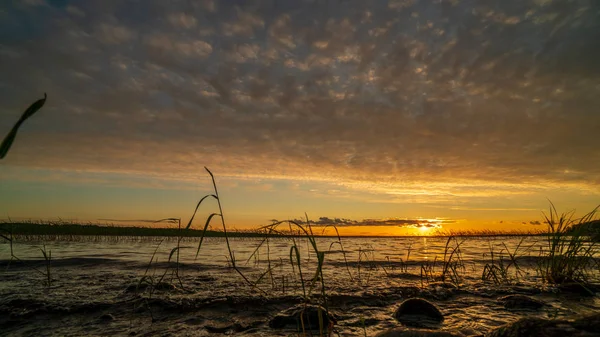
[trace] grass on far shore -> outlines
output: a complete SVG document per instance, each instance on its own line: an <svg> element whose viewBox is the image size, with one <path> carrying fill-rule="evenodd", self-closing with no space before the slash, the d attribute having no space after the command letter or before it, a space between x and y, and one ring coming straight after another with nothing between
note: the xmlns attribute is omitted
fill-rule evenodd
<svg viewBox="0 0 600 337"><path fill-rule="evenodd" d="M77 236L102 236L127 237L224 237L225 233L221 230L203 230L190 228L185 231L181 231L176 227L160 227L124 226L107 223L80 223L69 221L55 221L49 220L29 221L22 221L0 220L0 232L10 233L21 240L27 241L48 240L65 240L78 239ZM424 236L431 237L484 237L507 236L529 236L546 235L544 231L540 230L527 232L521 231L494 231L488 230L474 231L448 231L440 230ZM266 235L273 237L293 237L304 236L300 233L282 231L266 233L264 228L251 230L227 230L227 236L232 237L262 238ZM320 235L316 232L314 236L333 237L338 237L338 235ZM405 235L405 237L416 237L419 235ZM345 237L358 237L354 236L339 235Z"/></svg>
<svg viewBox="0 0 600 337"><path fill-rule="evenodd" d="M42 239L52 239L52 238L68 240L70 236L105 236L142 237L146 236L151 237L177 237L181 236L188 237L224 237L223 231L209 230L203 233L203 230L189 229L183 232L177 228L124 226L117 226L109 224L96 224L92 223L82 224L71 222L31 221L24 221L20 222L12 221L2 221L0 224L0 231L7 232L12 232L13 236L26 240L34 240L40 236L50 236ZM228 231L227 235L230 237L264 237L264 233L257 231Z"/></svg>

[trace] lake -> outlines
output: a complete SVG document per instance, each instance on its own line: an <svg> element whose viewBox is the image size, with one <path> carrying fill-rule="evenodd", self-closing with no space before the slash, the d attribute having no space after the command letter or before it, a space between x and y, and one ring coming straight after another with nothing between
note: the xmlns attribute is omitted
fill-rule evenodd
<svg viewBox="0 0 600 337"><path fill-rule="evenodd" d="M294 333L294 328L272 329L267 323L276 314L307 299L326 306L336 319L334 336L373 336L383 330L401 325L394 318L394 311L405 298L422 297L437 305L446 319L437 329L465 335L482 335L502 325L522 317L565 318L596 312L600 309L600 297L546 283L539 268L544 266L542 257L550 246L543 236L513 237L467 237L451 239L440 237L358 238L316 238L317 249L323 253L322 277L315 277L319 259L308 239L271 238L267 241L245 238L230 239L231 256L225 238L206 238L196 258L199 238L183 239L178 246L177 238L75 237L68 241L50 241L45 243L45 251L52 254L49 260L44 259L41 242L22 242L13 245L14 253L20 260L10 262L10 244L0 244L0 330L4 333L18 335L128 335L149 336L154 335L199 336L221 334L242 334L250 336L287 336ZM538 310L508 310L497 298L510 294L523 294L547 304ZM590 283L600 283L599 262L594 258L586 268ZM296 262L296 251L302 261L299 267ZM232 268L231 255L235 260L237 271Z"/></svg>

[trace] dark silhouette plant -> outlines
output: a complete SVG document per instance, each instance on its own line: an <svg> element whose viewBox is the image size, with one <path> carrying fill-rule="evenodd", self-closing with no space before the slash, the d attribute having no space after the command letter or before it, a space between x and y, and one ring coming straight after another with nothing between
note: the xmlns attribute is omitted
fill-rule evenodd
<svg viewBox="0 0 600 337"><path fill-rule="evenodd" d="M44 98L38 100L29 106L25 111L20 118L6 136L0 145L0 159L2 159L6 156L12 145L16 137L18 131L21 126L24 122L26 120L32 116L45 104L47 97L46 93L44 93Z"/></svg>

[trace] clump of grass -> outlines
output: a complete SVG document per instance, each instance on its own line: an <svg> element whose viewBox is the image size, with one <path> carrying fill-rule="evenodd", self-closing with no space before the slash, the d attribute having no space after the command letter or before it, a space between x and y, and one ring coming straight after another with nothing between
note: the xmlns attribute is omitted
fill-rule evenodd
<svg viewBox="0 0 600 337"><path fill-rule="evenodd" d="M196 252L196 258L199 256L204 238L213 218L217 217L221 218L222 229L226 244L228 253L227 259L229 264L242 278L248 284L262 293L268 295L264 289L260 288L259 283L266 278L270 280L271 286L275 289L276 278L273 274L274 269L282 266L283 260L279 265L271 263L269 240L270 236L283 236L284 234L278 227L287 225L290 233L298 232L301 238L306 239L311 250L317 257L315 272L312 277L308 277L303 269L303 261L300 246L296 236L291 237L293 243L289 252L289 259L293 272L299 275L305 309L311 301L315 289L320 288L319 299L324 308L323 313L320 306L318 311L319 329L322 335L331 330L331 326L324 326L324 315L329 315L325 290L325 278L323 274L323 266L326 252L318 248L315 235L307 217L306 224L293 221L282 221L260 228L258 232L265 234L265 238L249 258L247 262L257 255L261 245L267 245L267 270L259 276L257 280L253 282L244 274L238 266L236 258L229 241L228 232L224 218L222 206L214 176L211 171L205 168L212 180L214 193L206 195L200 199L187 225L184 229L179 226L182 235L190 230L194 219L200 207L206 199L216 199L219 211L210 214L207 218L202 229ZM168 268L160 275L150 274L150 269L155 262L156 250L155 251L144 274L140 279L136 288L140 289L145 288L149 289L149 297L144 299L153 321L155 320L148 301L160 285L164 283L164 279L168 272ZM180 238L176 246L171 250L168 260L176 259L177 263L172 275L181 281L178 274L180 243ZM285 294L286 286L286 278L282 276L282 290ZM305 331L304 324L310 322L303 322L301 331ZM341 239L338 234L338 242L342 248ZM172 220L178 218L170 218L162 220ZM305 315L301 315L302 320ZM161 241L156 249L160 246Z"/></svg>
<svg viewBox="0 0 600 337"><path fill-rule="evenodd" d="M324 315L329 315L324 273L323 268L327 251L322 250L318 247L316 237L307 215L306 222L300 222L291 220L275 221L271 224L258 229L265 234L265 238L259 243L254 251L247 260L257 257L260 247L266 247L267 251L267 263L266 270L260 274L253 284L259 290L259 283L268 277L272 286L275 290L275 278L272 273L277 267L282 267L283 264L275 265L270 262L269 237L273 235L283 235L290 233L291 244L289 252L289 264L292 269L292 274L297 278L305 310L307 309L309 304L313 304L313 298L317 298L318 309L319 329L320 335L329 335L333 327L324 325ZM309 259L312 253L316 256L316 265L312 274L304 268L304 262L309 263ZM308 246L307 256L305 260L302 255L301 240L307 242ZM303 321L304 313L300 318L302 322L299 329L305 336L308 331L304 327L308 322ZM334 244L339 244L344 254L342 240L338 235L338 241L330 245L329 252ZM289 283L286 283L286 278L282 276L282 289L290 288ZM348 268L346 268L351 278L352 276ZM315 296L317 290L319 295ZM333 227L337 233L337 228ZM262 292L267 295L268 293Z"/></svg>
<svg viewBox="0 0 600 337"><path fill-rule="evenodd" d="M459 242L455 237L449 236L446 242L444 250L443 259L439 262L441 265L441 271L436 273L436 266L438 262L437 255L433 261L425 261L421 263L421 269L420 274L421 282L421 286L424 286L424 281L428 283L434 281L438 281L450 283L456 286L460 286L462 279L462 275L465 271L465 267L462 255L461 246L464 241Z"/></svg>
<svg viewBox="0 0 600 337"><path fill-rule="evenodd" d="M485 264L482 274L482 280L487 281L491 281L496 284L509 284L514 280L518 280L523 274L523 272L519 266L517 261L519 250L525 239L524 236L512 252L511 252L505 243L502 244L504 248L500 250L500 252L496 254L492 245L489 245L491 262ZM515 270L514 279L511 277L510 270L511 268Z"/></svg>
<svg viewBox="0 0 600 337"><path fill-rule="evenodd" d="M406 259L401 258L401 257L396 261L393 262L390 256L386 256L387 263L387 267L383 266L382 264L382 268L386 274L387 275L389 276L388 269L391 271L395 271L397 267L400 273L408 273L409 262L410 260L410 256L412 249L412 244L409 244L407 248Z"/></svg>
<svg viewBox="0 0 600 337"><path fill-rule="evenodd" d="M372 256L373 249L371 248L364 249L361 247L359 247L358 255L357 272L357 277L359 284L368 286L372 270L376 268L372 262L373 259ZM363 268L362 267L364 263L365 265L366 272L362 272ZM384 268L384 272L388 273Z"/></svg>
<svg viewBox="0 0 600 337"><path fill-rule="evenodd" d="M47 250L45 244L41 247L38 247L40 250L44 258L45 262L45 276L46 280L45 281L48 287L50 287L52 283L52 279L50 265L52 257L51 252L51 250Z"/></svg>
<svg viewBox="0 0 600 337"><path fill-rule="evenodd" d="M13 242L14 242L13 228L12 224L6 228L0 228L0 238L4 239L5 241L9 243L10 253L10 259L7 268L13 260L18 260L14 252Z"/></svg>
<svg viewBox="0 0 600 337"><path fill-rule="evenodd" d="M449 237L446 243L444 252L443 263L443 267L440 278L442 282L449 282L453 284L458 286L461 282L461 271L464 272L465 268L460 247L464 241L459 242L455 237ZM454 245L451 245L452 240L454 241Z"/></svg>
<svg viewBox="0 0 600 337"><path fill-rule="evenodd" d="M435 267L437 260L437 256L435 256L433 261L425 261L421 263L420 273L420 277L421 287L424 287L424 282L429 283L437 280L436 279Z"/></svg>
<svg viewBox="0 0 600 337"><path fill-rule="evenodd" d="M572 283L573 282L583 284L588 283L589 269L594 261L594 256L596 248L596 243L589 240L584 229L584 224L588 223L594 219L598 210L597 207L579 219L574 218L574 211L566 212L559 214L554 204L550 202L549 212L544 214L545 221L548 225L547 244L548 242L547 250L540 250L541 257L538 264L538 270L542 277L548 282L554 284Z"/></svg>
<svg viewBox="0 0 600 337"><path fill-rule="evenodd" d="M162 285L164 287L166 278L170 271L170 278L168 284L174 288L173 282L176 280L181 289L185 288L180 276L180 252L182 236L177 237L176 247L172 248L169 254L166 267L162 274L157 277L156 274L150 275L148 273L153 264L158 262L156 254L161 245L164 241L164 239L159 241L144 274L140 279L136 287L136 291L147 288L147 285L150 289L150 297L156 289ZM161 223L165 222L178 224L178 230L181 231L181 225L180 218L166 218L164 219L156 220L155 223ZM172 260L175 260L175 267L171 266Z"/></svg>
<svg viewBox="0 0 600 337"><path fill-rule="evenodd" d="M207 218L201 234L196 254L196 259L198 256L205 236L208 228L209 228L211 220L215 217L219 217L221 220L223 235L225 239L228 253L228 257L232 267L243 279L246 283L252 285L252 282L245 276L237 265L235 255L231 247L222 207L221 199L220 199L214 175L206 166L205 169L210 176L212 181L213 189L214 193L206 195L199 201L186 227L186 231L190 229L194 218L199 208L203 201L209 198L215 199L217 203L219 211L218 213L211 213Z"/></svg>
<svg viewBox="0 0 600 337"><path fill-rule="evenodd" d="M149 301L152 297L160 281L155 281L155 275L150 275L149 272L152 266L152 262L157 262L156 258L156 254L163 241L160 241L154 251L143 275L138 282L135 288L136 293L143 289L149 288L149 296L143 299L150 316L153 323L155 320Z"/></svg>
<svg viewBox="0 0 600 337"><path fill-rule="evenodd" d="M0 228L0 237L9 243L10 257L9 263L8 263L6 268L8 269L12 261L18 261L22 263L27 267L36 272L44 276L46 286L50 287L52 283L50 264L52 256L51 255L51 251L46 249L45 243L42 247L38 247L42 253L42 255L45 261L45 271L32 266L27 265L25 261L19 258L15 253L13 245L15 238L13 232L13 228L11 225L8 229L4 228Z"/></svg>

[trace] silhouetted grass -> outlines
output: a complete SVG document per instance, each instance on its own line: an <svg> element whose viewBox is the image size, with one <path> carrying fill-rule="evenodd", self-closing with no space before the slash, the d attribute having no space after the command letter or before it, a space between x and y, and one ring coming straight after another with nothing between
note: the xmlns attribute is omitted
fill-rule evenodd
<svg viewBox="0 0 600 337"><path fill-rule="evenodd" d="M296 283L300 289L305 307L313 301L313 292L317 289L319 290L318 303L324 307L324 313L318 308L319 330L320 335L329 334L330 327L324 326L324 322L323 315L328 315L329 311L326 292L325 279L323 268L327 252L318 247L315 235L309 220L307 215L304 224L293 220L278 221L259 229L267 235L257 246L247 261L257 256L261 247L265 247L267 251L267 269L257 277L253 284L255 288L259 289L259 283L268 276L273 290L275 287L276 278L272 274L274 269L281 265L272 265L270 258L269 236L274 234L285 235L284 230L288 233L297 233L298 235L290 236L291 240L291 245L289 249L289 264L292 269L292 274L298 278L299 282ZM309 259L303 259L300 247L300 240L306 240L310 248L307 257L313 253L316 257L315 265L313 274L306 275L306 271L303 266L305 261L310 263ZM301 323L301 331L304 335L308 332L305 328L306 323L310 325L310 322L303 322L304 314L300 315ZM329 245L330 251L333 244L339 244L343 251L343 245L338 234L336 242ZM282 289L289 288L289 284L286 284L286 278L282 276ZM348 265L347 270L350 278L352 278ZM337 234L337 228L335 230Z"/></svg>
<svg viewBox="0 0 600 337"><path fill-rule="evenodd" d="M6 268L8 269L13 261L18 261L24 263L26 262L21 259L15 254L14 247L15 237L13 232L13 228L14 227L10 226L6 228L0 228L0 236L3 240L9 244L10 258L9 262ZM50 288L52 281L50 266L51 258L52 258L50 250L46 250L45 243L42 247L38 247L40 250L45 261L45 271L32 266L25 264L28 268L44 276L45 280L45 284Z"/></svg>
<svg viewBox="0 0 600 337"><path fill-rule="evenodd" d="M462 276L465 272L465 267L462 255L461 246L464 241L458 241L457 238L451 236L447 238L442 259L439 261L436 255L432 261L423 261L421 264L420 273L421 285L422 287L427 283L440 281L446 283L450 283L456 286L460 285L462 280ZM438 273L436 270L438 264L441 269Z"/></svg>
<svg viewBox="0 0 600 337"><path fill-rule="evenodd" d="M443 266L440 278L441 282L445 282L449 281L455 285L459 285L461 282L461 270L464 274L464 263L462 257L462 253L460 247L464 241L459 242L455 237L449 237L446 243L444 251L443 262ZM450 245L452 240L454 240L454 245Z"/></svg>
<svg viewBox="0 0 600 337"><path fill-rule="evenodd" d="M482 274L482 280L487 281L492 281L496 284L510 284L513 280L517 281L522 274L523 273L517 262L519 251L523 243L525 238L522 238L519 242L515 249L511 252L504 241L502 244L504 248L497 253L496 254L491 243L490 246L490 262L485 265ZM510 268L514 269L514 279L510 276ZM526 252L529 249L525 249Z"/></svg>
<svg viewBox="0 0 600 337"><path fill-rule="evenodd" d="M44 93L44 98L38 100L29 106L24 112L21 117L17 121L9 132L5 137L0 145L0 159L2 159L6 156L12 145L16 137L18 131L21 126L26 120L32 116L45 104L47 97L46 93Z"/></svg>
<svg viewBox="0 0 600 337"><path fill-rule="evenodd" d="M548 244L547 250L540 251L541 258L538 265L538 270L542 277L548 282L558 284L573 282L580 283L587 283L588 279L588 270L593 264L597 246L596 242L590 240L585 234L582 226L576 226L584 223L588 223L592 221L596 215L598 207L585 215L581 218L577 219L574 218L574 211L567 212L559 214L554 205L550 202L549 213L544 215L548 228L547 242Z"/></svg>

